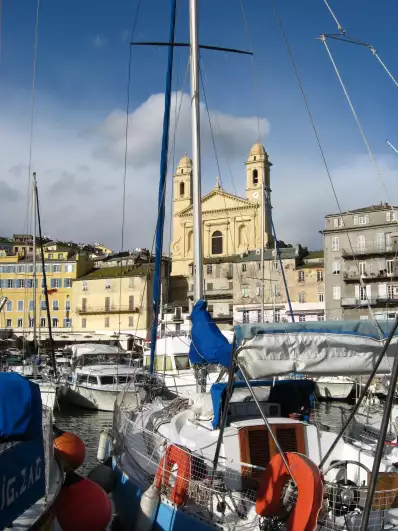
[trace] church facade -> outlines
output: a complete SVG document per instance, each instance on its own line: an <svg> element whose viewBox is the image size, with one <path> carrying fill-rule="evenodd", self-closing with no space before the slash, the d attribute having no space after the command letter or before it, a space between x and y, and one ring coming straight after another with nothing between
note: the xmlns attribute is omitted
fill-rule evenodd
<svg viewBox="0 0 398 531"><path fill-rule="evenodd" d="M261 144L255 143L251 149L246 163L246 197L240 197L229 193L222 189L217 177L215 188L202 198L203 247L204 258L215 258L237 254L260 248L262 236L261 207L261 191L263 182L270 195L270 169L272 165L264 148ZM190 265L193 260L193 217L192 194L192 161L187 155L180 160L174 175L173 220L173 237L171 249L173 275L190 276ZM264 241L266 246L271 237L271 228L266 216Z"/></svg>

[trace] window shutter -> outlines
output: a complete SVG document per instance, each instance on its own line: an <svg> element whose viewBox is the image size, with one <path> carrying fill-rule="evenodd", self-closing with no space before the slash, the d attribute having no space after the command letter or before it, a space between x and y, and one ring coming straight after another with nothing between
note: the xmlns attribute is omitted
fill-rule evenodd
<svg viewBox="0 0 398 531"><path fill-rule="evenodd" d="M387 296L387 284L383 283L385 284L379 284L378 287L378 293L380 298L386 298Z"/></svg>
<svg viewBox="0 0 398 531"><path fill-rule="evenodd" d="M354 216L354 225L358 225L358 216Z"/></svg>
<svg viewBox="0 0 398 531"><path fill-rule="evenodd" d="M366 286L366 294L368 299L370 300L371 298L371 285L369 284L367 285Z"/></svg>
<svg viewBox="0 0 398 531"><path fill-rule="evenodd" d="M337 228L338 228L339 224L339 218L334 218L334 227Z"/></svg>
<svg viewBox="0 0 398 531"><path fill-rule="evenodd" d="M359 290L360 286L359 285L355 285L355 298L358 299L359 299L360 293L360 288Z"/></svg>

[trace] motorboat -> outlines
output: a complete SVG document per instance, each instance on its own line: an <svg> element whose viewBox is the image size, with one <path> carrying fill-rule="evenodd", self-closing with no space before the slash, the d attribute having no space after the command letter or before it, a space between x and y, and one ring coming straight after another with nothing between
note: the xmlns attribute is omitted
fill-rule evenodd
<svg viewBox="0 0 398 531"><path fill-rule="evenodd" d="M315 377L314 381L316 385L316 395L318 398L322 398L334 400L344 400L348 398L355 388L357 382L353 379L348 377L340 376L332 377L334 376L325 376L323 377Z"/></svg>

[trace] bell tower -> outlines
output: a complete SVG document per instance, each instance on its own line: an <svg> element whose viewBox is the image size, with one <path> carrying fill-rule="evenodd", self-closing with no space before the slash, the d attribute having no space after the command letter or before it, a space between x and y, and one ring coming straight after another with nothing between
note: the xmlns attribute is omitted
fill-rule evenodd
<svg viewBox="0 0 398 531"><path fill-rule="evenodd" d="M270 199L270 167L273 165L269 162L268 155L263 146L259 143L255 143L251 149L247 161L245 162L246 168L246 197L251 201L260 201L262 184L264 182L266 190L268 190L269 197Z"/></svg>
<svg viewBox="0 0 398 531"><path fill-rule="evenodd" d="M174 175L173 209L175 214L181 211L192 204L192 160L185 154L181 159L177 167L176 172Z"/></svg>

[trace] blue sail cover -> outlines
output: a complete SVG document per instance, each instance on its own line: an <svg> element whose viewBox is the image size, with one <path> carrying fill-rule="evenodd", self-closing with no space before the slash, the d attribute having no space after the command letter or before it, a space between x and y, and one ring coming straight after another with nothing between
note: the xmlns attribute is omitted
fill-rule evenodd
<svg viewBox="0 0 398 531"><path fill-rule="evenodd" d="M11 441L24 441L42 438L42 404L39 386L20 375L12 372L0 372L0 442Z"/></svg>
<svg viewBox="0 0 398 531"><path fill-rule="evenodd" d="M199 300L194 306L191 314L192 328L191 334L192 338L189 354L189 357L192 364L220 364L227 367L230 365L231 360L232 346L217 326L207 310L207 303L203 300Z"/></svg>

